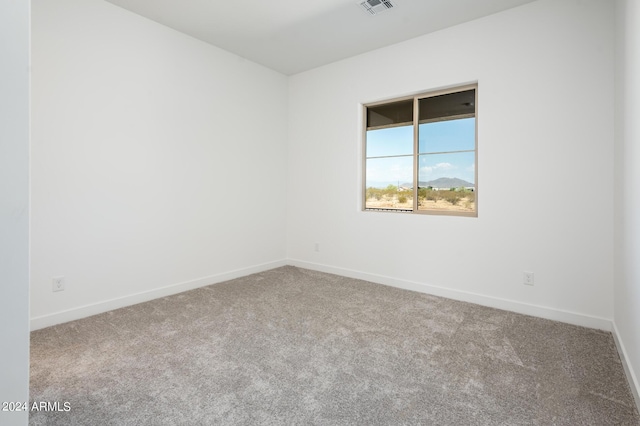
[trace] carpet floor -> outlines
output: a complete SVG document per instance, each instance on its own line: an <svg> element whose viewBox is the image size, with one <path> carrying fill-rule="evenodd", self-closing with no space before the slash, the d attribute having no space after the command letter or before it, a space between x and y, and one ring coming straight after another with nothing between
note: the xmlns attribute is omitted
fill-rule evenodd
<svg viewBox="0 0 640 426"><path fill-rule="evenodd" d="M30 402L59 402L59 410L31 411L29 425L548 425L640 425L640 420L611 333L584 328L319 272L287 266L32 332Z"/></svg>

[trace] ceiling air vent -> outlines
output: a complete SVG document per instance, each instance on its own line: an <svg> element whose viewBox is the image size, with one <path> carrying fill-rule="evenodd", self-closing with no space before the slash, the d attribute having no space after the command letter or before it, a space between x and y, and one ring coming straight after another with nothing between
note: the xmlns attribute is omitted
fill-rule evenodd
<svg viewBox="0 0 640 426"><path fill-rule="evenodd" d="M369 14L374 15L395 7L395 4L390 0L367 0L363 1L358 2Z"/></svg>

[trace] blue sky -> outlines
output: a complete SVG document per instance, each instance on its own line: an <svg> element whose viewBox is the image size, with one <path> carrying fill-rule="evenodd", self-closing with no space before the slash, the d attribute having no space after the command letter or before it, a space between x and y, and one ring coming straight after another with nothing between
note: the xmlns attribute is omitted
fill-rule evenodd
<svg viewBox="0 0 640 426"><path fill-rule="evenodd" d="M475 152L450 153L451 151L468 150L473 150L475 146L475 118L462 119L427 123L419 125L419 150L422 155L419 156L419 181L428 181L443 177L459 178L472 183L475 183ZM392 128L367 131L367 186L382 187L391 184L412 182L413 176L413 125ZM377 158L369 158L393 155L407 155L407 157Z"/></svg>

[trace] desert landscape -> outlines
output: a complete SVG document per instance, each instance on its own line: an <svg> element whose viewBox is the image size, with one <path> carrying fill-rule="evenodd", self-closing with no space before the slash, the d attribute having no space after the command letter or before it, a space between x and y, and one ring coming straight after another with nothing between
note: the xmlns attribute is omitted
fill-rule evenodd
<svg viewBox="0 0 640 426"><path fill-rule="evenodd" d="M436 189L429 187L427 188L419 188L418 193L418 210L424 211L428 210L464 212L475 212L475 191L463 187L446 189ZM413 210L413 190L391 185L385 188L367 188L366 193L366 200L365 207L369 209Z"/></svg>

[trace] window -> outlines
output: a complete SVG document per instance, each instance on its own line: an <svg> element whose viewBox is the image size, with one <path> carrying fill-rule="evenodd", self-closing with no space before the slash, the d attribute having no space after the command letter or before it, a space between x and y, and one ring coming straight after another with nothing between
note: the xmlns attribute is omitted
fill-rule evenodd
<svg viewBox="0 0 640 426"><path fill-rule="evenodd" d="M398 99L380 103L365 105L364 190L364 209L368 211L386 211L469 216L477 216L477 84L447 90L422 94L409 98Z"/></svg>

